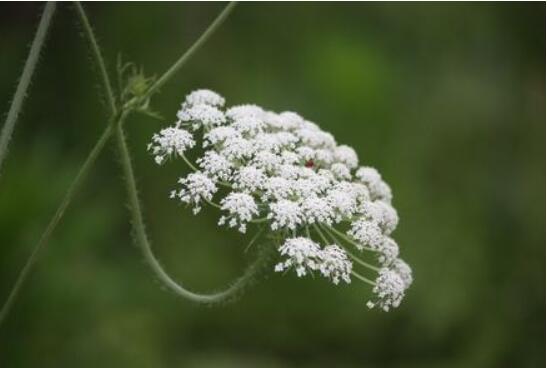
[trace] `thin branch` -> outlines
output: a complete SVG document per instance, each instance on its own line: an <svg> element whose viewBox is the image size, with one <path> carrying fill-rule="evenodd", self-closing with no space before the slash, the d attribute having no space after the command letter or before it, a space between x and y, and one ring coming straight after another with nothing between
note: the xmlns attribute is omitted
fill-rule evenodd
<svg viewBox="0 0 547 368"><path fill-rule="evenodd" d="M146 232L140 202L138 196L134 174L130 155L122 125L124 121L120 119L116 136L121 165L124 173L126 188L129 199L129 206L135 238L144 255L146 261L159 279L167 288L179 296L197 303L210 304L222 302L237 295L256 278L257 273L262 270L267 263L267 257L263 254L259 255L256 261L249 266L243 275L224 291L208 294L200 294L191 291L182 286L170 277L156 258L151 248L151 245ZM274 247L263 247L266 249Z"/></svg>
<svg viewBox="0 0 547 368"><path fill-rule="evenodd" d="M143 101L147 99L167 82L193 55L211 36L219 27L223 23L238 2L231 1L205 31L187 51L154 83L149 89L143 98Z"/></svg>
<svg viewBox="0 0 547 368"><path fill-rule="evenodd" d="M110 115L115 115L116 111L116 104L111 83L106 68L105 63L100 50L98 43L86 14L80 2L76 1L74 4L88 40L90 44L92 52L100 74L110 110Z"/></svg>
<svg viewBox="0 0 547 368"><path fill-rule="evenodd" d="M351 258L358 263L365 267L375 271L379 272L380 268L366 262L357 256L355 255L336 238L328 229L329 228L325 228L325 232L338 246L342 247ZM319 227L317 227L317 230L319 230Z"/></svg>
<svg viewBox="0 0 547 368"><path fill-rule="evenodd" d="M184 161L193 171L197 172L199 171L190 161L184 154L183 152L181 155L181 156Z"/></svg>
<svg viewBox="0 0 547 368"><path fill-rule="evenodd" d="M369 247L364 246L360 244L359 244L346 235L335 228L331 226L323 226L323 229L329 232L333 233L338 236L342 239L348 242L356 247L356 248L373 252L377 252L377 250Z"/></svg>
<svg viewBox="0 0 547 368"><path fill-rule="evenodd" d="M55 2L48 2L45 7L34 39L31 46L30 51L24 66L22 74L15 92L13 100L8 112L7 117L0 136L0 169L7 155L8 145L14 129L14 127L21 109L36 66L39 58L40 51L44 43L50 23L56 7Z"/></svg>
<svg viewBox="0 0 547 368"><path fill-rule="evenodd" d="M321 231L318 225L317 224L313 224L313 226L316 231L321 238L325 245L328 245L329 243L325 236L324 235Z"/></svg>
<svg viewBox="0 0 547 368"><path fill-rule="evenodd" d="M21 271L7 299L0 312L0 326L6 318L11 308L19 293L20 289L38 258L39 253L46 245L51 235L60 221L65 211L69 205L74 195L81 185L113 132L113 125L109 124L91 151L68 190L37 244L33 250L25 265Z"/></svg>
<svg viewBox="0 0 547 368"><path fill-rule="evenodd" d="M353 276L354 276L360 280L372 286L376 286L376 284L374 281L367 278L352 270L351 272Z"/></svg>

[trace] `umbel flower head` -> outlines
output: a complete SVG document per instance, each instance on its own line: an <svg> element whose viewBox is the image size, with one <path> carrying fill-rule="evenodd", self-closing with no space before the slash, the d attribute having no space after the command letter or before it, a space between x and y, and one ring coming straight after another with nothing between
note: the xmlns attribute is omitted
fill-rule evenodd
<svg viewBox="0 0 547 368"><path fill-rule="evenodd" d="M157 163L161 165L171 158L180 158L191 168L191 172L178 180L180 187L172 191L171 197L192 207L197 214L206 203L220 210L219 226L228 226L244 233L253 225L266 228L277 235L280 260L275 266L275 272L295 271L298 277L314 274L321 276L335 284L348 283L356 279L372 285L372 297L366 304L371 308L376 307L386 311L399 305L412 281L412 270L399 256L399 247L391 235L398 223L398 214L391 204L392 191L375 168L359 165L357 154L352 147L338 144L332 135L294 112L275 113L254 105L241 105L225 108L225 98L210 90L197 90L188 95L177 114L177 122L153 136L148 148ZM191 163L184 153L196 147L198 142L202 145L195 163ZM366 276L356 271L357 266L374 275Z"/></svg>

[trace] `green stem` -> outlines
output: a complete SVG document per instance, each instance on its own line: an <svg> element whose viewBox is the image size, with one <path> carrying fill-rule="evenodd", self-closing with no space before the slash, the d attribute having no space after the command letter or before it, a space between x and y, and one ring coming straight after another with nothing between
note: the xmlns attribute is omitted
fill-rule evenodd
<svg viewBox="0 0 547 368"><path fill-rule="evenodd" d="M204 44L226 19L237 3L233 1L229 3L198 39L167 71L152 85L144 96L142 101L145 101L149 98L170 79L171 79L176 72L187 62L200 47Z"/></svg>
<svg viewBox="0 0 547 368"><path fill-rule="evenodd" d="M346 251L352 259L361 265L372 270L376 272L380 272L380 268L370 264L362 260L358 257L356 256L345 248Z"/></svg>
<svg viewBox="0 0 547 368"><path fill-rule="evenodd" d="M364 282L373 286L376 286L376 283L373 281L367 278L352 270L351 274L360 280Z"/></svg>
<svg viewBox="0 0 547 368"><path fill-rule="evenodd" d="M186 156L183 152L181 155L181 156L183 160L189 167L189 168L195 172L199 172L200 170L193 164L191 162ZM220 180L216 183L230 189L232 188L231 184L221 180Z"/></svg>
<svg viewBox="0 0 547 368"><path fill-rule="evenodd" d="M222 209L223 208L219 205L207 199L203 198L205 202L214 207L218 209Z"/></svg>
<svg viewBox="0 0 547 368"><path fill-rule="evenodd" d="M8 112L7 117L0 136L0 169L7 155L8 144L10 140L19 114L21 109L36 66L39 58L40 51L44 43L50 23L56 7L55 2L48 2L45 7L35 36L31 46L30 51L24 66L23 71L15 92L14 97Z"/></svg>
<svg viewBox="0 0 547 368"><path fill-rule="evenodd" d="M329 243L327 239L322 232L317 224L313 224L313 226L316 231L321 238L325 245L328 245Z"/></svg>
<svg viewBox="0 0 547 368"><path fill-rule="evenodd" d="M0 312L0 325L5 321L24 283L37 260L40 251L46 246L51 235L60 221L75 194L81 185L113 132L116 113L116 103L108 74L97 42L84 10L80 3L76 2L76 9L90 43L92 51L100 73L105 92L112 115L111 121L91 151L68 190L55 213L20 273L9 295ZM263 254L252 264L248 268L242 277L237 280L227 290L214 294L207 295L195 294L184 289L170 279L154 257L147 240L142 220L129 154L121 126L129 111L124 111L117 121L118 125L118 140L126 176L132 179L132 185L127 180L131 199L134 227L140 227L138 238L146 240L142 244L145 255L162 280L173 290L181 295L200 302L217 302L235 295L251 283L253 278L264 265L267 257ZM56 4L48 1L43 14L11 106L0 137L0 167L5 158L9 141L39 56ZM231 2L220 15L198 40L152 87L148 92L148 97L167 81L193 54L210 36L227 16L235 4ZM124 146L126 155L122 154Z"/></svg>
<svg viewBox="0 0 547 368"><path fill-rule="evenodd" d="M377 272L381 269L377 267L364 261L355 255L340 243L338 239L330 232L326 228L325 231L330 238L338 245L344 248L347 254L355 261L361 265Z"/></svg>
<svg viewBox="0 0 547 368"><path fill-rule="evenodd" d="M89 154L86 160L80 169L76 177L70 186L63 199L49 223L46 229L38 242L20 273L7 299L0 312L0 326L6 318L11 308L19 293L20 289L38 258L39 253L46 245L52 233L60 221L64 213L71 201L74 195L81 185L113 132L113 125L109 124Z"/></svg>
<svg viewBox="0 0 547 368"><path fill-rule="evenodd" d="M244 253L246 253L252 245L253 245L263 232L264 231L264 227L260 227L259 229L248 244L245 248L244 251Z"/></svg>
<svg viewBox="0 0 547 368"><path fill-rule="evenodd" d="M93 55L101 76L102 81L110 111L111 116L116 115L116 105L112 87L100 49L92 28L84 10L80 2L76 1L74 4L88 40L90 44Z"/></svg>
<svg viewBox="0 0 547 368"><path fill-rule="evenodd" d="M132 220L132 224L138 246L140 247L147 262L161 282L170 290L179 296L197 303L205 303L209 304L221 302L233 297L239 293L255 279L258 272L265 267L267 258L264 254L260 254L256 261L249 266L242 276L224 291L208 294L199 294L188 290L172 279L163 268L153 253L145 228L140 202L138 196L134 174L130 155L122 125L125 117L123 115L118 124L116 136L121 165L124 173L127 193L129 197L129 208ZM273 247L264 247L266 250Z"/></svg>
<svg viewBox="0 0 547 368"><path fill-rule="evenodd" d="M346 241L353 245L358 249L369 250L367 251L377 252L375 249L361 245L356 242L344 234L333 227L332 226L328 227L327 228L326 226L322 228L327 231L335 234Z"/></svg>
<svg viewBox="0 0 547 368"><path fill-rule="evenodd" d="M181 156L184 161L193 171L197 172L199 171L190 161L184 154L181 154Z"/></svg>

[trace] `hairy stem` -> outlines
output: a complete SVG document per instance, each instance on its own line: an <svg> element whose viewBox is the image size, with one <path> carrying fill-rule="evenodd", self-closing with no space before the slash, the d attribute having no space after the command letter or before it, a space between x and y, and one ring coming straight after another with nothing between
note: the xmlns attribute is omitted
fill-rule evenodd
<svg viewBox="0 0 547 368"><path fill-rule="evenodd" d="M24 66L22 74L15 92L14 97L8 112L7 117L0 136L0 169L7 155L8 144L13 132L14 127L21 109L36 66L39 58L40 51L44 43L50 23L56 7L55 2L48 2L45 7L35 36L31 46L30 51Z"/></svg>
<svg viewBox="0 0 547 368"><path fill-rule="evenodd" d="M20 289L25 281L38 258L39 252L46 246L51 235L60 221L65 211L69 205L74 195L81 185L113 132L113 125L109 124L89 154L74 180L70 186L55 213L20 273L7 299L0 312L0 326L6 318L11 308L19 293Z"/></svg>
<svg viewBox="0 0 547 368"><path fill-rule="evenodd" d="M236 296L256 278L257 273L263 269L267 263L269 257L265 256L269 249L274 247L264 247L265 251L260 254L256 261L249 266L242 276L226 289L222 291L209 294L201 294L190 291L182 286L170 277L156 258L151 248L151 245L146 232L140 203L139 199L130 155L122 125L124 117L123 115L117 128L116 137L121 166L124 173L125 183L129 201L129 207L134 234L137 244L141 249L146 261L159 279L167 288L179 296L197 303L211 304L221 302Z"/></svg>
<svg viewBox="0 0 547 368"><path fill-rule="evenodd" d="M106 68L105 63L100 50L98 43L86 14L80 2L76 1L75 6L87 38L90 44L91 50L98 68L109 107L111 116L116 114L116 104L111 83Z"/></svg>
<svg viewBox="0 0 547 368"><path fill-rule="evenodd" d="M170 278L153 255L145 231L141 212L130 158L122 128L122 124L130 110L123 110L116 121L117 109L112 87L101 52L91 26L83 8L79 2L75 2L75 6L90 44L101 78L111 115L109 124L91 151L68 190L55 213L20 273L9 295L0 312L0 326L7 317L24 283L37 260L40 251L46 246L51 235L60 221L65 211L113 132L115 126L117 126L117 135L122 161L122 165L127 178L127 183L133 217L133 223L137 237L147 259L160 278L168 287L179 295L201 303L210 303L219 302L235 296L246 286L250 285L258 272L263 269L268 259L267 252L263 251L255 262L249 266L243 275L224 291L207 295L190 292L180 286ZM38 59L39 53L45 38L50 21L55 9L55 2L48 2L44 11L18 86L4 126L0 138L0 167L6 155L7 147L10 138ZM236 3L230 3L195 43L148 91L146 99L170 79L211 35L225 19Z"/></svg>
<svg viewBox="0 0 547 368"><path fill-rule="evenodd" d="M75 2L76 8L89 42L100 73L110 110L111 118L107 127L91 151L65 195L55 213L20 273L0 313L0 325L5 320L25 281L37 260L40 250L46 246L51 235L60 221L65 211L99 155L113 132L116 112L116 106L111 84L100 49L84 10L79 2ZM55 8L55 3L47 3L41 22L22 76L21 82L18 87L10 113L2 134L0 145L4 140L5 133L11 123L13 125L31 76L52 15ZM16 104L13 121L9 119ZM0 165L2 158L2 151L0 151ZM11 131L6 134L9 138Z"/></svg>
<svg viewBox="0 0 547 368"><path fill-rule="evenodd" d="M167 82L193 55L210 37L215 32L228 16L238 2L230 2L192 46L165 72L149 89L143 98L143 101L147 99Z"/></svg>

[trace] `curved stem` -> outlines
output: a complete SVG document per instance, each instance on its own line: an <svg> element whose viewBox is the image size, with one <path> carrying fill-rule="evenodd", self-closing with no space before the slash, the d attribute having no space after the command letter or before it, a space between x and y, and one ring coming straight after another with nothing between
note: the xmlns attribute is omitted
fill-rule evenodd
<svg viewBox="0 0 547 368"><path fill-rule="evenodd" d="M330 238L338 245L345 249L346 253L355 261L361 265L374 271L378 272L381 269L377 267L364 261L347 249L347 247L344 247L336 237L326 229L325 231Z"/></svg>
<svg viewBox="0 0 547 368"><path fill-rule="evenodd" d="M357 243L343 233L339 231L335 228L331 226L328 227L324 226L323 229L327 231L335 234L346 241L353 245L358 249L369 250L367 251L377 252L375 249L368 247L362 245Z"/></svg>
<svg viewBox="0 0 547 368"><path fill-rule="evenodd" d="M181 155L181 157L186 164L187 164L189 168L195 172L199 172L200 170L193 164L191 162L186 156L183 152ZM231 189L232 188L231 184L221 180L220 180L216 183Z"/></svg>
<svg viewBox="0 0 547 368"><path fill-rule="evenodd" d="M373 281L367 278L352 270L351 272L353 276L354 276L360 280L364 282L373 286L376 286L376 283Z"/></svg>
<svg viewBox="0 0 547 368"><path fill-rule="evenodd" d="M169 80L193 55L210 37L215 32L228 16L238 2L231 1L224 9L197 40L159 79L152 85L144 96L143 100L147 99Z"/></svg>
<svg viewBox="0 0 547 368"><path fill-rule="evenodd" d="M48 2L45 7L35 36L31 46L30 51L24 66L23 71L15 92L14 97L8 112L7 117L0 136L0 170L7 153L7 149L12 133L23 103L36 66L39 58L40 51L42 47L49 28L50 22L54 13L56 6L55 2Z"/></svg>
<svg viewBox="0 0 547 368"><path fill-rule="evenodd" d="M199 171L196 167L196 166L192 164L188 158L182 152L181 156L184 161L193 171L197 172Z"/></svg>
<svg viewBox="0 0 547 368"><path fill-rule="evenodd" d="M101 76L103 87L104 88L111 114L114 115L116 112L116 105L112 87L101 52L97 41L85 12L79 1L75 1L75 6L86 35L90 44L93 55Z"/></svg>
<svg viewBox="0 0 547 368"><path fill-rule="evenodd" d="M210 205L218 209L222 209L223 208L219 205L207 199L203 198L204 201Z"/></svg>
<svg viewBox="0 0 547 368"><path fill-rule="evenodd" d="M364 261L346 249L345 248L346 251L352 259L361 265L376 272L380 272L380 268L370 264Z"/></svg>
<svg viewBox="0 0 547 368"><path fill-rule="evenodd" d="M224 291L208 294L201 294L190 291L182 286L171 278L163 268L153 253L145 228L132 165L130 155L122 125L125 116L122 116L117 128L116 138L121 161L122 168L124 172L126 188L129 199L129 207L131 215L133 228L136 240L143 253L145 259L161 282L170 290L180 297L199 303L218 303L235 296L240 292L254 280L257 273L264 268L268 257L263 254L260 255L254 263L249 266L243 275ZM273 247L263 247L267 250Z"/></svg>
<svg viewBox="0 0 547 368"><path fill-rule="evenodd" d="M113 130L112 124L109 124L89 154L86 160L80 169L76 177L70 186L54 215L31 254L19 275L9 295L0 312L0 326L6 318L13 304L19 293L20 289L38 258L39 253L46 245L52 233L60 221L64 213L71 201L74 195L81 185L110 137Z"/></svg>

